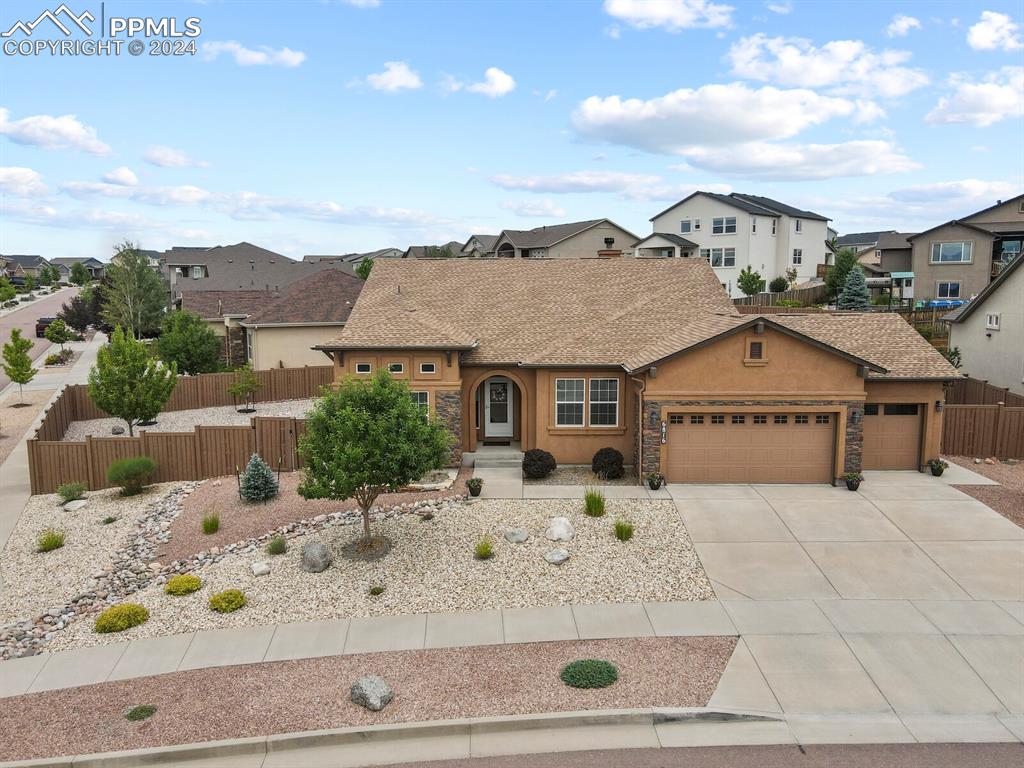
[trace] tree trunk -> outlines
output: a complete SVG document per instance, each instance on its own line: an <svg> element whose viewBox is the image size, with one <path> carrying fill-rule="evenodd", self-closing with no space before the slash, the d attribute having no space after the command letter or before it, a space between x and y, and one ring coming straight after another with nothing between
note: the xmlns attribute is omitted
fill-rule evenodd
<svg viewBox="0 0 1024 768"><path fill-rule="evenodd" d="M371 539L370 526L370 509L368 505L367 507L362 507L363 526L364 540L368 541Z"/></svg>
<svg viewBox="0 0 1024 768"><path fill-rule="evenodd" d="M132 421L126 420L126 423L128 427L129 434L130 438L134 436L134 430L133 432L134 425Z"/></svg>

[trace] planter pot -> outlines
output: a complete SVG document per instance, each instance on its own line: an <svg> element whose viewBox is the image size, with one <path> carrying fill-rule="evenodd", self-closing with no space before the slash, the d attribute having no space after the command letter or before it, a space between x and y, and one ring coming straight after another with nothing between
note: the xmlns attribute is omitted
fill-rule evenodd
<svg viewBox="0 0 1024 768"><path fill-rule="evenodd" d="M857 491L861 482L862 481L856 480L845 480L848 490L853 491Z"/></svg>
<svg viewBox="0 0 1024 768"><path fill-rule="evenodd" d="M648 485L650 489L656 491L660 489L662 485L662 480L654 481L649 480Z"/></svg>
<svg viewBox="0 0 1024 768"><path fill-rule="evenodd" d="M482 491L482 487L470 487L468 488L470 496L474 497L478 497Z"/></svg>
<svg viewBox="0 0 1024 768"><path fill-rule="evenodd" d="M938 477L942 475L944 471L944 467L931 467L931 475Z"/></svg>

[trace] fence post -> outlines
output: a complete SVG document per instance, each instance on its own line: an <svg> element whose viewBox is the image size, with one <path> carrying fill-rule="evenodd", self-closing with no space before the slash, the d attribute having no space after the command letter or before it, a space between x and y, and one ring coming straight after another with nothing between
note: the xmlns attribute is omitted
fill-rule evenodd
<svg viewBox="0 0 1024 768"><path fill-rule="evenodd" d="M990 456L998 456L998 450L1000 441L999 439L1002 420L1004 404L1003 402L998 402L995 414L992 439L992 450L986 456L986 458Z"/></svg>
<svg viewBox="0 0 1024 768"><path fill-rule="evenodd" d="M86 459L86 465L88 474L90 490L96 491L100 489L95 481L96 475L96 470L94 466L94 455L91 435L85 435Z"/></svg>

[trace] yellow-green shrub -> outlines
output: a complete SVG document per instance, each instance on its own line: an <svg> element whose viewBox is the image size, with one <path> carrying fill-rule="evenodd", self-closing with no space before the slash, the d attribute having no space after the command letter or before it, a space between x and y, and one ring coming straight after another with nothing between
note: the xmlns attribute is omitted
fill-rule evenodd
<svg viewBox="0 0 1024 768"><path fill-rule="evenodd" d="M222 613L229 613L238 610L246 605L246 599L242 591L235 589L230 589L212 595L209 599L209 605L211 610Z"/></svg>
<svg viewBox="0 0 1024 768"><path fill-rule="evenodd" d="M102 633L121 632L144 623L149 617L149 612L144 606L137 604L125 603L110 607L104 611L95 620L95 632Z"/></svg>
<svg viewBox="0 0 1024 768"><path fill-rule="evenodd" d="M200 589L201 585L201 579L197 576L193 574L181 574L170 578L166 584L164 591L170 595L180 596L192 593Z"/></svg>

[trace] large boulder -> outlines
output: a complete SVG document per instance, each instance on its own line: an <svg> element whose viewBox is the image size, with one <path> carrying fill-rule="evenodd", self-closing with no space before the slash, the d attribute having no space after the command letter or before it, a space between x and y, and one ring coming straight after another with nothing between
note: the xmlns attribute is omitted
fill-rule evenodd
<svg viewBox="0 0 1024 768"><path fill-rule="evenodd" d="M64 503L63 507L66 511L73 512L77 511L88 505L88 500L84 499L77 499Z"/></svg>
<svg viewBox="0 0 1024 768"><path fill-rule="evenodd" d="M529 533L526 528L519 527L508 529L504 534L504 536L508 542L515 544L525 543L529 538Z"/></svg>
<svg viewBox="0 0 1024 768"><path fill-rule="evenodd" d="M331 563L331 557L326 545L321 542L309 542L303 546L301 561L301 566L303 570L313 573L318 573L324 571Z"/></svg>
<svg viewBox="0 0 1024 768"><path fill-rule="evenodd" d="M380 711L392 700L394 695L392 689L385 680L378 676L362 676L351 686L350 695L352 702L373 711Z"/></svg>
<svg viewBox="0 0 1024 768"><path fill-rule="evenodd" d="M552 541L571 541L575 535L574 527L566 517L555 517L550 520L549 525L545 533L545 537Z"/></svg>
<svg viewBox="0 0 1024 768"><path fill-rule="evenodd" d="M544 558L548 563L556 565L561 565L569 559L569 552L563 548L557 548L549 551L544 555Z"/></svg>
<svg viewBox="0 0 1024 768"><path fill-rule="evenodd" d="M252 575L255 577L269 575L271 571L269 563L263 562L254 562L251 566Z"/></svg>

